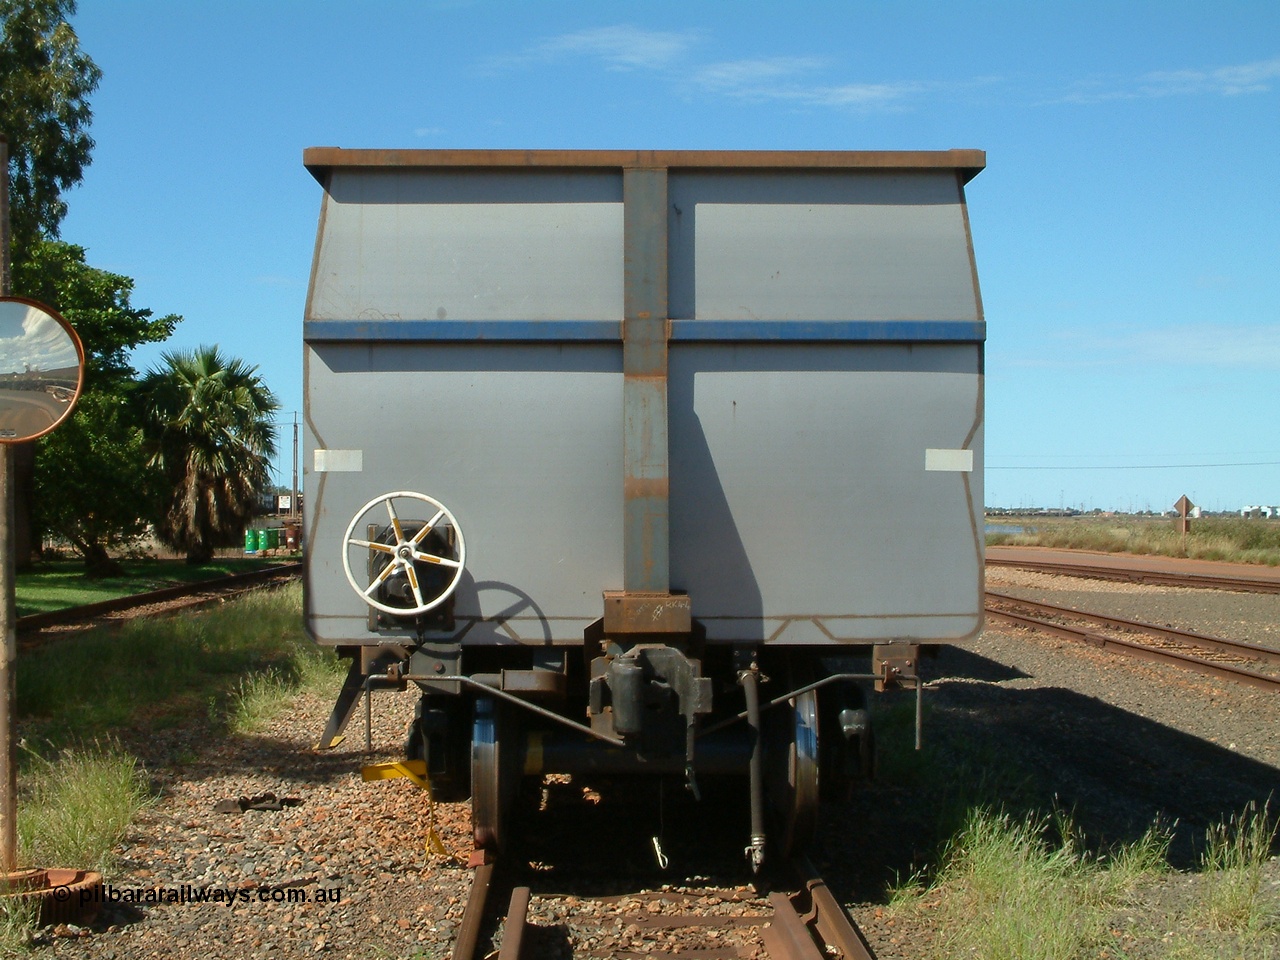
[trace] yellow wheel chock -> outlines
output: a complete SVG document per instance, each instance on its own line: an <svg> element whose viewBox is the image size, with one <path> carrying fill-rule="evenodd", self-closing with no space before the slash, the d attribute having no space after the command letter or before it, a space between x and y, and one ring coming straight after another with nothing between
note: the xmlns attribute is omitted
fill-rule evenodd
<svg viewBox="0 0 1280 960"><path fill-rule="evenodd" d="M428 827L425 847L429 853L446 857L450 856L436 830L434 812L434 801L429 781L426 775L426 764L422 759L372 764L363 766L361 770L362 778L365 782L401 778L407 779L426 792L428 809Z"/></svg>

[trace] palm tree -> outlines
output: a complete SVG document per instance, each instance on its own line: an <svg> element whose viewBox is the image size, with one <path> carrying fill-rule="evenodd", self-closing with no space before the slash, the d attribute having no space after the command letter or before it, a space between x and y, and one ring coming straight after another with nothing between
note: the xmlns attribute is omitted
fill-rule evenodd
<svg viewBox="0 0 1280 960"><path fill-rule="evenodd" d="M197 564L211 560L215 547L235 545L242 538L245 525L253 514L261 492L269 488L269 462L275 451L275 429L271 416L280 405L253 368L241 359L225 357L216 346L201 346L197 350L163 353L164 368L150 371L142 380L140 389L151 463L158 468L166 481L158 503L157 535L162 542L187 553L187 562Z"/></svg>

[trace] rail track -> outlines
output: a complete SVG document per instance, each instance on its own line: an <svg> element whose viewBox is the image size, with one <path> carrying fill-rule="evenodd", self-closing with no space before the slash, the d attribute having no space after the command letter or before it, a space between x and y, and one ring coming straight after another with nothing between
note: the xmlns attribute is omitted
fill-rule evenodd
<svg viewBox="0 0 1280 960"><path fill-rule="evenodd" d="M17 632L25 644L39 642L38 632L51 627L70 627L117 619L124 615L145 610L149 613L161 613L218 602L266 584L287 582L301 577L302 563L288 563L242 574L232 574L213 580L180 585L80 606L19 617L16 621Z"/></svg>
<svg viewBox="0 0 1280 960"><path fill-rule="evenodd" d="M1280 580L1273 580L1212 574L1197 574L1069 563L988 557L985 562L989 566L1010 567L1058 575L1146 584L1214 589L1242 592L1269 593L1280 593Z"/></svg>
<svg viewBox="0 0 1280 960"><path fill-rule="evenodd" d="M512 886L504 915L492 919L488 914L507 886L494 862L477 865L452 955L453 960L471 960L494 956L499 960L532 960L536 957L605 958L628 960L657 956L688 960L736 960L743 957L766 957L770 960L874 960L874 954L860 931L807 859L792 860L790 888L760 895L738 889L659 890L574 899L573 923L556 916L541 925L532 918L536 897L529 886ZM495 954L482 934L496 923L494 939L499 945Z"/></svg>
<svg viewBox="0 0 1280 960"><path fill-rule="evenodd" d="M1280 692L1280 673L1261 672L1241 664L1261 664L1280 669L1280 650L1256 644L1213 637L1154 624L1091 613L989 591L986 595L986 610L988 617L1068 639L1082 641L1120 654L1178 666L1203 674L1242 683L1273 692Z"/></svg>

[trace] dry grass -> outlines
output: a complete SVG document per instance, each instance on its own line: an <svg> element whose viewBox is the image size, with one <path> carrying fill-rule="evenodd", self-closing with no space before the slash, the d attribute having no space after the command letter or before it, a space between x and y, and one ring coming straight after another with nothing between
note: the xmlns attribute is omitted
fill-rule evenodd
<svg viewBox="0 0 1280 960"><path fill-rule="evenodd" d="M1014 518L997 517L991 521L998 525L1020 525L1026 528L1024 533L992 533L986 537L987 545L1019 545L1088 550L1100 552L1168 556L1280 566L1280 520L1212 517L1192 520L1189 534L1184 537L1169 518L1120 517Z"/></svg>

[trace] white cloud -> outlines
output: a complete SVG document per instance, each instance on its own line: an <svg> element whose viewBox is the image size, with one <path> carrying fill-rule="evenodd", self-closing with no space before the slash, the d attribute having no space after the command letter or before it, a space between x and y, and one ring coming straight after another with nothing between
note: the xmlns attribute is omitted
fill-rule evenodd
<svg viewBox="0 0 1280 960"><path fill-rule="evenodd" d="M693 32L655 31L624 24L582 30L546 39L520 54L491 60L490 66L511 68L538 62L552 62L581 57L589 57L603 62L608 68L617 70L664 69L673 63L690 49L696 38Z"/></svg>
<svg viewBox="0 0 1280 960"><path fill-rule="evenodd" d="M736 96L766 94L776 90L779 83L790 83L798 76L820 68L826 64L821 58L779 57L727 61L711 64L695 72L694 80L704 88Z"/></svg>
<svg viewBox="0 0 1280 960"><path fill-rule="evenodd" d="M1280 370L1280 329L1273 325L1236 325L1205 324L1201 325L1183 325L1132 334L1128 339L1132 349L1141 356L1153 362L1184 365L1202 365L1218 367Z"/></svg>
<svg viewBox="0 0 1280 960"><path fill-rule="evenodd" d="M1101 329L1093 326L1052 331L1040 343L989 343L989 370L1030 369L1089 369L1190 368L1249 371L1280 371L1280 324L1231 324L1208 322L1153 327L1121 325Z"/></svg>
<svg viewBox="0 0 1280 960"><path fill-rule="evenodd" d="M809 56L750 57L698 64L694 55L703 37L696 31L658 31L625 24L579 30L544 39L517 53L491 58L482 65L486 70L502 72L527 68L540 64L587 60L615 71L650 71L680 85L700 90L703 94L751 102L787 102L810 107L864 111L902 109L926 95L953 96L978 87L1001 83L1000 78L978 77L960 81L940 82L929 81L845 82L836 74L840 66L827 57Z"/></svg>
<svg viewBox="0 0 1280 960"><path fill-rule="evenodd" d="M1201 324L1180 324L1157 328L1123 328L1108 336L1094 337L1077 344L1080 358L1123 365L1148 365L1280 370L1280 328L1276 325L1239 325L1205 323Z"/></svg>
<svg viewBox="0 0 1280 960"><path fill-rule="evenodd" d="M1209 95L1228 96L1269 93L1280 78L1280 57L1267 60L1205 69L1189 69L1149 72L1132 79L1110 78L1092 78L1077 83L1071 91L1059 98L1057 102L1094 103L1126 99L1146 99L1179 96Z"/></svg>
<svg viewBox="0 0 1280 960"><path fill-rule="evenodd" d="M809 92L805 100L815 105L839 107L856 107L864 109L898 107L909 98L930 89L929 85L911 82L902 83L854 84L832 87L818 87Z"/></svg>
<svg viewBox="0 0 1280 960"><path fill-rule="evenodd" d="M928 85L916 82L831 84L813 81L809 76L828 67L828 61L814 57L777 57L719 62L707 66L693 73L693 81L708 92L749 101L788 101L806 105L839 108L876 109L901 107L908 98L929 89Z"/></svg>
<svg viewBox="0 0 1280 960"><path fill-rule="evenodd" d="M1221 67L1209 70L1185 70L1148 73L1141 78L1139 89L1143 96L1164 96L1208 93L1226 96L1269 92L1274 81L1280 78L1280 57L1271 60Z"/></svg>

